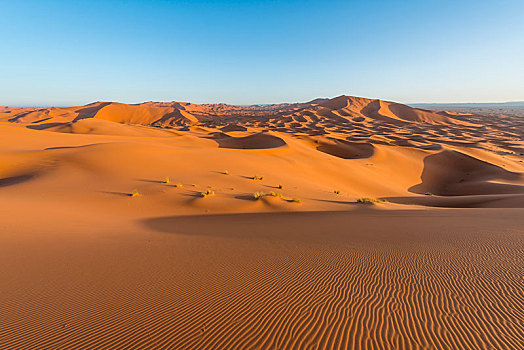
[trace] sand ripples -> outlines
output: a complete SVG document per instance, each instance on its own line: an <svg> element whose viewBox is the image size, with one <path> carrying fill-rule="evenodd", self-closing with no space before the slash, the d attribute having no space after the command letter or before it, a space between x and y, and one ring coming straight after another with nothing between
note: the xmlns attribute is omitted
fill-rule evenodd
<svg viewBox="0 0 524 350"><path fill-rule="evenodd" d="M110 348L233 349L347 349L351 348L426 349L519 349L524 343L523 237L519 230L502 233L482 232L468 235L456 230L447 233L431 230L408 238L393 232L390 237L363 234L340 236L334 240L326 236L326 241L311 240L306 244L291 240L255 239L251 236L222 238L215 248L207 250L214 267L202 268L210 261L198 263L183 274L162 274L136 281L133 276L126 276L117 288L86 291L77 286L70 289L71 305L52 310L36 300L32 303L17 303L7 299L6 308L27 308L26 318L0 320L0 341L3 349L26 348ZM42 295L27 295L28 298L44 299L57 298L57 290L52 290ZM148 258L152 269L156 269L153 256ZM246 225L261 223L247 220Z"/></svg>

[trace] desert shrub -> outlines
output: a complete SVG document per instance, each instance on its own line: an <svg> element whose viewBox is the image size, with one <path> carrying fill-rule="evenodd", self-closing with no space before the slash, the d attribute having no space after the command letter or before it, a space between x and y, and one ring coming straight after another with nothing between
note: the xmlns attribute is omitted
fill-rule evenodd
<svg viewBox="0 0 524 350"><path fill-rule="evenodd" d="M203 192L201 192L201 196L205 198L206 197L215 195L214 191L210 189L207 190Z"/></svg>
<svg viewBox="0 0 524 350"><path fill-rule="evenodd" d="M338 190L334 190L334 193L338 195L339 193L340 195L340 191Z"/></svg>
<svg viewBox="0 0 524 350"><path fill-rule="evenodd" d="M263 176L255 175L253 176L253 180L263 180L264 178Z"/></svg>
<svg viewBox="0 0 524 350"><path fill-rule="evenodd" d="M430 192L426 192L425 195L428 196L433 196L433 193Z"/></svg>
<svg viewBox="0 0 524 350"><path fill-rule="evenodd" d="M165 177L164 181L162 181L166 184L169 184L170 182L170 178L169 177Z"/></svg>
<svg viewBox="0 0 524 350"><path fill-rule="evenodd" d="M136 197L140 195L138 191L138 190L135 189L130 195L132 197Z"/></svg>
<svg viewBox="0 0 524 350"><path fill-rule="evenodd" d="M382 200L373 198L365 197L361 197L363 198L358 198L357 201L359 203L367 204L382 203L386 201Z"/></svg>
<svg viewBox="0 0 524 350"><path fill-rule="evenodd" d="M297 198L292 198L292 202L297 203L301 203L301 200Z"/></svg>
<svg viewBox="0 0 524 350"><path fill-rule="evenodd" d="M283 189L283 185L279 184L278 187L278 189Z"/></svg>
<svg viewBox="0 0 524 350"><path fill-rule="evenodd" d="M282 197L282 195L278 193L272 191L267 193L261 192L256 192L253 194L253 198L256 199L257 199L261 198L265 196L278 197Z"/></svg>
<svg viewBox="0 0 524 350"><path fill-rule="evenodd" d="M228 170L224 170L226 171L223 171L224 176L225 175L229 175L229 171Z"/></svg>

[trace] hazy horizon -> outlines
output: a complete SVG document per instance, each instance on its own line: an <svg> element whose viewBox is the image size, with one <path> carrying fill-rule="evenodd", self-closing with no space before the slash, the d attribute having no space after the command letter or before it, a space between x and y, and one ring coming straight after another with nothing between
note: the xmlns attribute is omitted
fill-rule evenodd
<svg viewBox="0 0 524 350"><path fill-rule="evenodd" d="M34 108L65 107L84 106L90 104L100 102L111 102L129 104L139 104L151 102L156 103L167 103L174 102L185 103L187 102L195 104L218 104L222 103L234 106L272 105L277 104L307 103L316 99L331 99L342 95L353 96L355 95L341 94L340 95L329 97L319 97L310 99L306 101L288 101L268 103L259 103L245 104L218 102L206 102L184 101L177 99L169 101L152 100L148 101L130 102L103 100L90 101L85 103L65 105L53 105L49 104L35 105L10 105L0 104L0 106L6 107L23 108ZM466 102L414 102L392 101L393 102L404 104L409 106L438 105L446 106L461 105L506 105L516 104L520 107L521 103L524 107L524 100L514 100L514 101ZM374 98L363 96L354 96L356 97L384 100L380 98Z"/></svg>

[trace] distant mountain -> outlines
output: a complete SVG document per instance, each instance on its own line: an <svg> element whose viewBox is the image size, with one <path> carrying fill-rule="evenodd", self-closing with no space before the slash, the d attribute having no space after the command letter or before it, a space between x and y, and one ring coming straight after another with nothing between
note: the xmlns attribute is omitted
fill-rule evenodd
<svg viewBox="0 0 524 350"><path fill-rule="evenodd" d="M229 123L254 124L269 122L273 123L290 122L297 125L312 126L323 123L338 124L369 122L374 123L378 122L399 125L408 123L453 124L469 124L455 115L447 113L409 107L402 104L375 99L342 95L331 99L320 98L304 103L290 103L266 105L238 106L223 104L194 104L186 102L149 102L138 104L127 104L112 102L95 102L84 106L74 107L26 108L0 107L0 121L37 124L44 124L50 127L74 123L84 119L99 119L124 124L135 124L162 127L196 125L223 126Z"/></svg>
<svg viewBox="0 0 524 350"><path fill-rule="evenodd" d="M417 108L445 109L450 108L485 108L508 107L524 107L524 101L511 101L513 102L493 103L420 103L410 104L408 105Z"/></svg>

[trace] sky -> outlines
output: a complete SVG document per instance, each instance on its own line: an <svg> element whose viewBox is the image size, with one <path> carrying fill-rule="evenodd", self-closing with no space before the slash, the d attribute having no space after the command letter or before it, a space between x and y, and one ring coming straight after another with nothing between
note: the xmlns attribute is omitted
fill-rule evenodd
<svg viewBox="0 0 524 350"><path fill-rule="evenodd" d="M174 1L160 0L138 1L48 1L0 0L0 105L21 106L60 106L81 105L96 101L116 101L130 103L149 101L189 101L195 103L226 103L244 105L260 103L303 102L319 97L334 97L342 94L382 99L406 103L425 102L496 102L524 100L524 1L419 1L329 1Z"/></svg>

